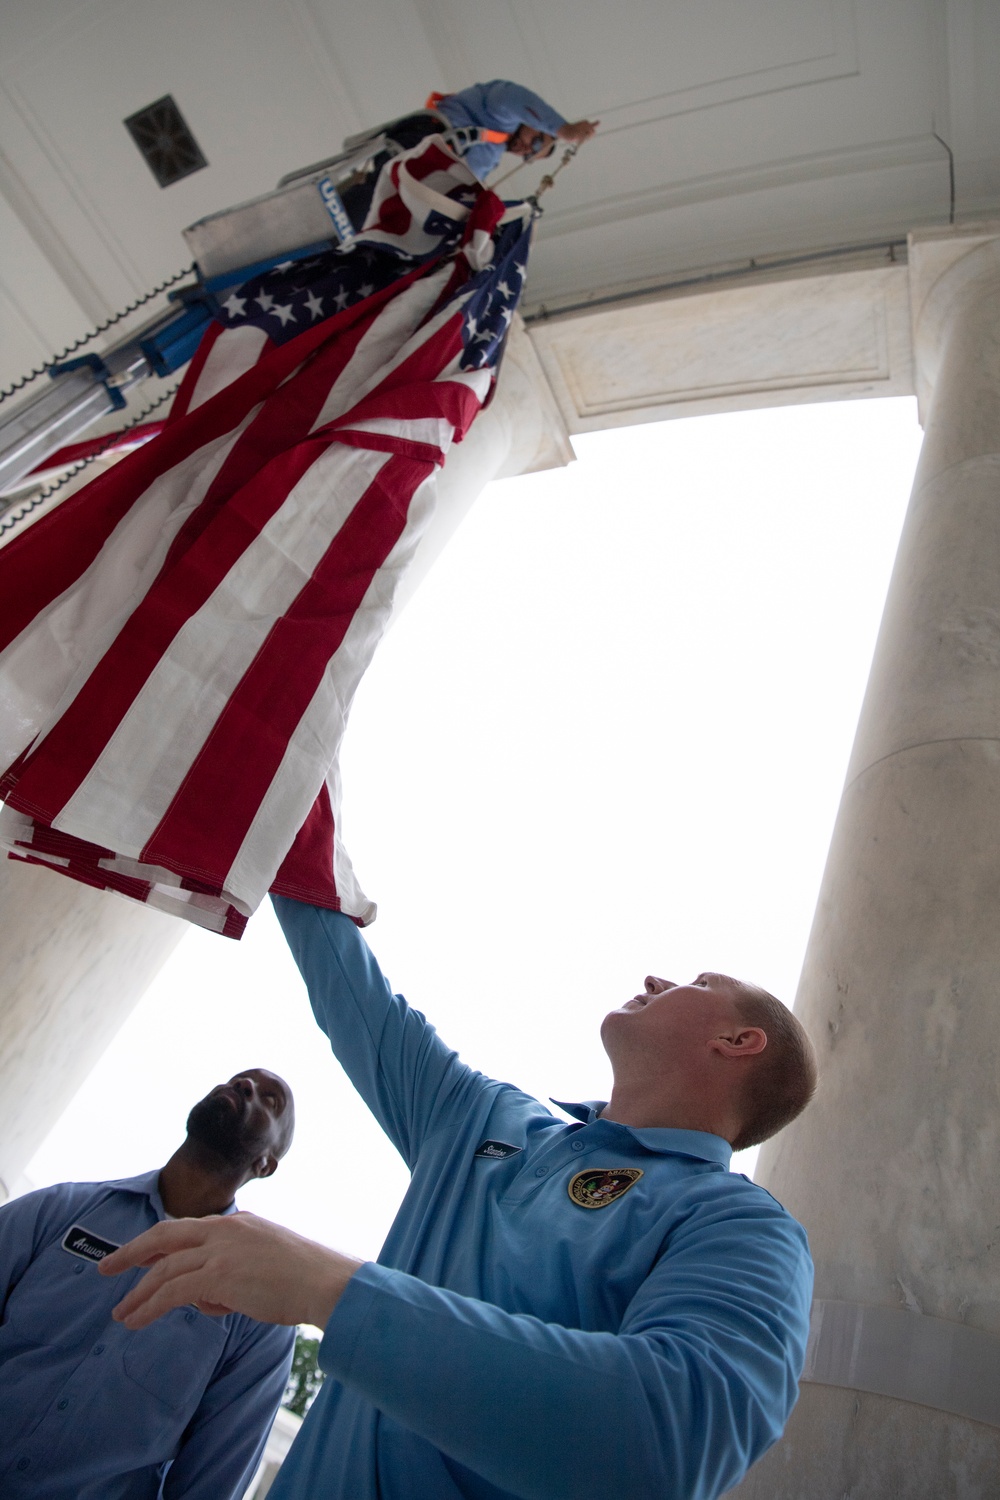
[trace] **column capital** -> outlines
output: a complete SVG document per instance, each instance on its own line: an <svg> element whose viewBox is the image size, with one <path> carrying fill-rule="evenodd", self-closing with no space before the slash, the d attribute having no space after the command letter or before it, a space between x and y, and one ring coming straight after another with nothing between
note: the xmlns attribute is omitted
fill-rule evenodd
<svg viewBox="0 0 1000 1500"><path fill-rule="evenodd" d="M503 478L564 466L575 461L567 427L532 339L520 315L516 314L511 327L498 384L497 399L509 424L510 451L496 477Z"/></svg>
<svg viewBox="0 0 1000 1500"><path fill-rule="evenodd" d="M915 1308L860 1304L844 1301L816 1299L812 1307L810 1333L802 1381L843 1387L915 1403L1000 1428L1000 1335L989 1329L923 1313Z"/></svg>
<svg viewBox="0 0 1000 1500"><path fill-rule="evenodd" d="M972 302L983 302L990 291L1000 291L1000 219L978 223L913 231L908 237L909 282L915 382L920 422L926 426L948 332L957 315Z"/></svg>
<svg viewBox="0 0 1000 1500"><path fill-rule="evenodd" d="M438 498L434 513L418 545L415 556L396 591L392 620L396 620L461 524L481 490L491 481L568 465L575 457L567 430L531 337L517 314L513 320L494 398L477 416L463 443L453 447L437 479Z"/></svg>

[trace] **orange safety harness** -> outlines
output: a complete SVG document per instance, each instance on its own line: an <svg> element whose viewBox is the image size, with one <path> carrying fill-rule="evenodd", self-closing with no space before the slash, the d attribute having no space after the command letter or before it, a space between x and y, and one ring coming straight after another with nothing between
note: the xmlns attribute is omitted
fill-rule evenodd
<svg viewBox="0 0 1000 1500"><path fill-rule="evenodd" d="M510 134L480 127L479 132L481 140L489 143L502 144L507 142L510 138ZM428 97L424 107L429 110L437 110L440 103L449 95L439 92L432 92Z"/></svg>

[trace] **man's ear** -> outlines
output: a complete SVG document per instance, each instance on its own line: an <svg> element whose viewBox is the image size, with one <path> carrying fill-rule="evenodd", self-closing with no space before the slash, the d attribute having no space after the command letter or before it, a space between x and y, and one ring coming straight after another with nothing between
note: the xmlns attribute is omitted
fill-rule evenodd
<svg viewBox="0 0 1000 1500"><path fill-rule="evenodd" d="M737 1058L753 1056L763 1052L767 1044L766 1032L761 1027L743 1027L712 1039L709 1045L711 1049L728 1058Z"/></svg>
<svg viewBox="0 0 1000 1500"><path fill-rule="evenodd" d="M277 1170L278 1160L274 1155L269 1153L258 1158L253 1162L251 1170L253 1178L268 1178Z"/></svg>

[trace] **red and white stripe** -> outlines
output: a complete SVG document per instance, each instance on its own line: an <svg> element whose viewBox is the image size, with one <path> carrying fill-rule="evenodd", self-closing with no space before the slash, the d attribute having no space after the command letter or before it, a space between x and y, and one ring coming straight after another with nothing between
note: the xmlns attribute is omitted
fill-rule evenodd
<svg viewBox="0 0 1000 1500"><path fill-rule="evenodd" d="M436 469L489 395L492 372L462 370L462 290L433 312L455 279L455 261L412 275L278 348L252 328L211 330L196 355L163 434L68 499L0 553L0 761L8 768L1 781L0 839L11 855L146 902L237 938L269 887L371 921L375 908L359 888L339 837L338 752L354 692L389 618L394 592L434 505Z"/></svg>

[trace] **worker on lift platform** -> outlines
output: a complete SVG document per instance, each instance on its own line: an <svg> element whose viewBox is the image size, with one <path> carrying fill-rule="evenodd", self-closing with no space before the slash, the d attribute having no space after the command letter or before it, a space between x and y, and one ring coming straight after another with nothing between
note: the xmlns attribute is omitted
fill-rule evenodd
<svg viewBox="0 0 1000 1500"><path fill-rule="evenodd" d="M521 85L498 78L488 83L478 83L457 93L446 95L432 94L427 103L455 127L480 127L485 136L464 151L464 159L481 181L497 166L505 151L528 158L549 155L557 138L573 144L581 144L593 135L600 122L585 120L570 123L535 93Z"/></svg>
<svg viewBox="0 0 1000 1500"><path fill-rule="evenodd" d="M500 79L477 84L453 94L431 93L423 110L404 116L345 140L345 148L356 148L377 137L407 151L429 135L443 133L479 179L483 181L498 164L506 151L529 159L548 156L557 137L576 146L592 137L599 123L586 120L569 123L536 94L521 85Z"/></svg>
<svg viewBox="0 0 1000 1500"><path fill-rule="evenodd" d="M340 203L355 232L360 229L366 218L381 170L397 149L408 150L430 135L444 134L450 147L482 182L508 152L529 160L548 156L557 138L576 146L592 137L600 122L585 120L569 123L533 91L510 81L498 79L487 83L479 83L453 94L431 93L424 109L344 140L346 150L377 142L379 147L360 170L336 185Z"/></svg>

